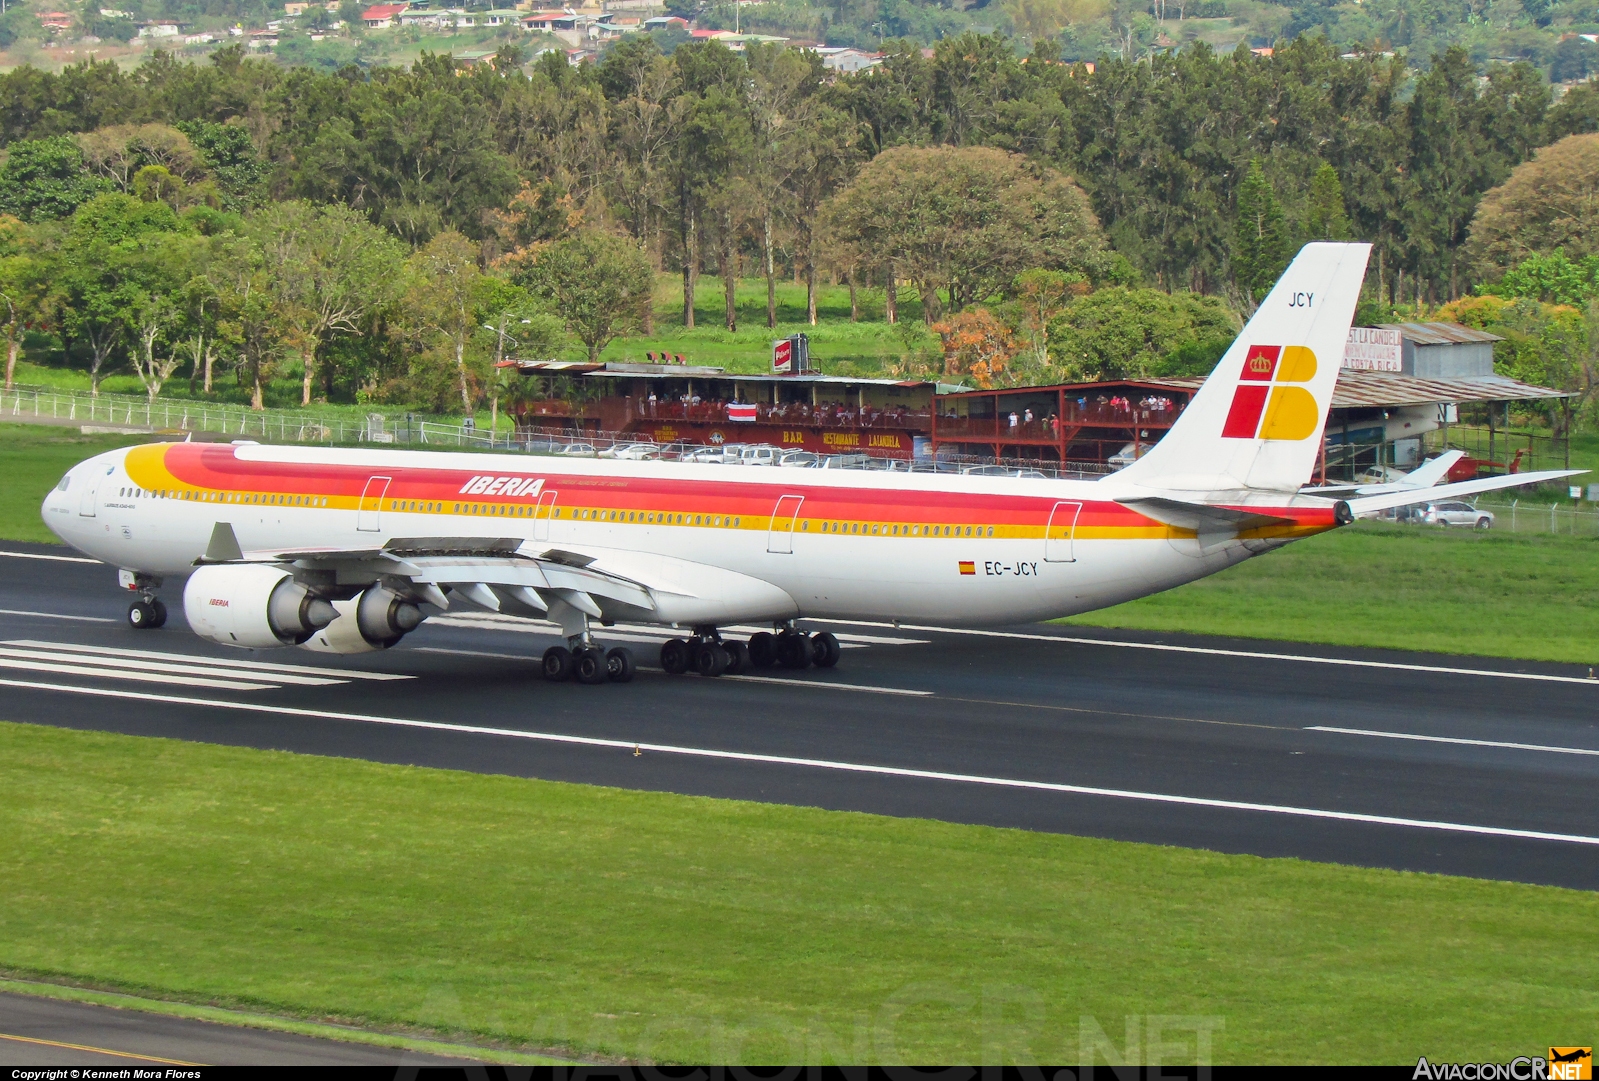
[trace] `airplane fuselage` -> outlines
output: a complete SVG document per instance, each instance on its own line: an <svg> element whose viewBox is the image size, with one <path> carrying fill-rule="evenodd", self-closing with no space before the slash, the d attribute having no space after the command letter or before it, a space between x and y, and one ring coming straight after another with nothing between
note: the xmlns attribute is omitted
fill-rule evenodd
<svg viewBox="0 0 1599 1081"><path fill-rule="evenodd" d="M514 538L530 556L553 550L604 556L625 574L692 577L695 565L718 568L775 585L791 602L738 618L814 617L991 625L1057 617L1102 608L1203 577L1284 542L1335 527L1326 504L1272 509L1294 524L1243 533L1223 544L1202 546L1194 533L1153 520L1114 501L1125 493L1114 478L1086 481L760 468L669 462L638 462L496 454L175 443L108 452L78 465L44 503L44 520L66 543L110 564L152 576L185 575L206 549L216 523L229 523L244 552L370 549L405 538Z"/></svg>

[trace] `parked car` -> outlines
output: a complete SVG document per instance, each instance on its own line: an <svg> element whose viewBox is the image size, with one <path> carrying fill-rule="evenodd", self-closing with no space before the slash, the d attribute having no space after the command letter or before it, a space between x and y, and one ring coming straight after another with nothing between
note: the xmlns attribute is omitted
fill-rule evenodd
<svg viewBox="0 0 1599 1081"><path fill-rule="evenodd" d="M1138 444L1130 443L1123 446L1119 451L1108 458L1107 463L1115 469L1125 468L1149 451L1153 444L1146 442Z"/></svg>
<svg viewBox="0 0 1599 1081"><path fill-rule="evenodd" d="M569 443L556 452L562 456L585 457L596 457L597 452L593 445L585 443Z"/></svg>
<svg viewBox="0 0 1599 1081"><path fill-rule="evenodd" d="M787 452L777 462L778 466L788 468L813 468L818 466L822 457L814 452L800 450Z"/></svg>
<svg viewBox="0 0 1599 1081"><path fill-rule="evenodd" d="M748 466L775 466L782 454L781 448L766 445L752 445L742 448L739 459L742 464Z"/></svg>
<svg viewBox="0 0 1599 1081"><path fill-rule="evenodd" d="M1410 519L1441 527L1462 526L1485 530L1491 528L1495 518L1492 512L1474 507L1467 503L1455 501L1426 503L1414 508Z"/></svg>
<svg viewBox="0 0 1599 1081"><path fill-rule="evenodd" d="M652 443L635 443L615 446L608 451L601 451L599 456L613 458L619 460L655 460L661 458L661 448Z"/></svg>
<svg viewBox="0 0 1599 1081"><path fill-rule="evenodd" d="M830 469L839 469L862 470L873 468L871 456L861 453L830 455L824 458L819 464L819 468Z"/></svg>

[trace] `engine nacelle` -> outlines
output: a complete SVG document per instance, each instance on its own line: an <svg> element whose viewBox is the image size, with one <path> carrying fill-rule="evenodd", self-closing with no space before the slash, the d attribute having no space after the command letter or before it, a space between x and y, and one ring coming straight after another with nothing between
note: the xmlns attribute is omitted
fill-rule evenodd
<svg viewBox="0 0 1599 1081"><path fill-rule="evenodd" d="M373 584L354 599L333 603L339 617L303 641L305 648L320 652L351 654L388 649L426 618L417 604L381 584Z"/></svg>
<svg viewBox="0 0 1599 1081"><path fill-rule="evenodd" d="M201 566L191 574L184 592L185 615L190 626L198 636L226 645L250 648L277 648L301 643L336 619L338 613L328 601L314 596L283 567L243 564Z"/></svg>

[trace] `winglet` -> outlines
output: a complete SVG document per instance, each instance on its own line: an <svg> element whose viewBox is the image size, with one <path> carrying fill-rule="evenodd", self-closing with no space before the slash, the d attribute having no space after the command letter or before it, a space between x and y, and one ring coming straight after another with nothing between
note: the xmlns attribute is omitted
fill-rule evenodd
<svg viewBox="0 0 1599 1081"><path fill-rule="evenodd" d="M216 521L207 549L201 561L208 563L239 561L243 559L243 553L230 523Z"/></svg>

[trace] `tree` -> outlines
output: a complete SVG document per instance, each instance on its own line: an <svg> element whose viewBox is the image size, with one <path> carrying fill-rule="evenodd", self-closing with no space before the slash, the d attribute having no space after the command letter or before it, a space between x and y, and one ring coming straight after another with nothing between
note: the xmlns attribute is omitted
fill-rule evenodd
<svg viewBox="0 0 1599 1081"><path fill-rule="evenodd" d="M462 410L465 415L472 415L473 405L466 360L467 347L478 327L475 302L481 273L477 264L477 246L458 232L452 230L437 235L410 258L411 284L405 296L404 319L415 328L414 337L434 339L450 358L456 375Z"/></svg>
<svg viewBox="0 0 1599 1081"><path fill-rule="evenodd" d="M986 309L975 308L955 315L946 321L934 324L931 329L940 336L945 359L944 374L956 378L971 377L978 387L988 389L1005 376L1008 364L1017 352L1017 344L1012 330Z"/></svg>
<svg viewBox="0 0 1599 1081"><path fill-rule="evenodd" d="M1239 329L1236 317L1218 298L1188 293L1165 293L1157 290L1110 287L1072 300L1050 324L1048 351L1061 380L1144 378L1154 375L1164 358L1191 344L1231 341Z"/></svg>
<svg viewBox="0 0 1599 1081"><path fill-rule="evenodd" d="M1575 394L1572 407L1578 411L1592 410L1599 385L1599 358L1594 354L1596 314L1591 304L1586 313L1569 305L1549 304L1530 298L1507 299L1491 295L1459 299L1438 309L1434 317L1484 330L1503 338L1494 345L1494 368L1497 373L1537 385L1552 386ZM1562 432L1563 410L1550 409L1550 422L1556 433Z"/></svg>
<svg viewBox="0 0 1599 1081"><path fill-rule="evenodd" d="M393 270L404 262L400 245L353 209L340 205L317 207L301 200L271 205L247 220L247 233L258 245L265 263L265 271L282 319L294 330L294 342L303 362L302 405L309 405L321 348L330 335L356 332L364 319L390 302L396 294L397 280ZM327 373L331 384L332 368Z"/></svg>
<svg viewBox="0 0 1599 1081"><path fill-rule="evenodd" d="M1269 181L1265 177L1260 161L1254 160L1238 192L1233 260L1234 278L1249 310L1253 311L1254 306L1281 274L1290 259L1291 238L1286 218Z"/></svg>
<svg viewBox="0 0 1599 1081"><path fill-rule="evenodd" d="M1533 159L1517 167L1503 184L1487 193L1478 207L1471 227L1469 249L1481 272L1491 279L1532 256L1547 255L1560 248L1575 261L1599 253L1599 134L1571 135L1539 151Z"/></svg>
<svg viewBox="0 0 1599 1081"><path fill-rule="evenodd" d="M124 321L134 342L133 367L151 402L184 359L176 347L174 330L184 317L183 293L191 275L191 258L196 238L174 233L147 233L115 253L114 272L118 279L116 297L122 308Z"/></svg>
<svg viewBox="0 0 1599 1081"><path fill-rule="evenodd" d="M58 314L57 321L72 337L88 344L91 394L96 396L110 360L121 346L126 328L127 282L131 258L148 234L181 232L184 225L169 206L160 202L147 203L127 195L107 193L90 200L76 211L60 243L49 302Z"/></svg>
<svg viewBox="0 0 1599 1081"><path fill-rule="evenodd" d="M0 324L4 329L6 348L4 386L7 391L13 387L16 364L22 347L22 336L30 320L36 317L44 290L45 269L32 236L20 221L11 217L0 217Z"/></svg>
<svg viewBox="0 0 1599 1081"><path fill-rule="evenodd" d="M1562 247L1547 255L1533 256L1507 271L1497 284L1480 286L1479 292L1506 298L1527 298L1554 304L1582 308L1599 296L1599 254L1591 254L1579 261L1570 260Z"/></svg>
<svg viewBox="0 0 1599 1081"><path fill-rule="evenodd" d="M1323 163L1316 173L1310 185L1306 219L1306 235L1312 240L1346 241L1351 238L1351 227L1345 207L1343 190L1336 171L1330 164Z"/></svg>
<svg viewBox="0 0 1599 1081"><path fill-rule="evenodd" d="M589 361L597 361L600 353L609 342L637 319L642 302L652 294L654 275L649 263L635 241L590 229L553 244L541 251L521 280L533 294L552 301L569 331L586 345Z"/></svg>
<svg viewBox="0 0 1599 1081"><path fill-rule="evenodd" d="M8 146L4 163L0 167L0 213L9 214L28 222L64 219L97 194L110 189L108 181L85 173L83 154L71 136L55 136L43 139L18 141Z"/></svg>
<svg viewBox="0 0 1599 1081"><path fill-rule="evenodd" d="M292 330L283 320L273 295L267 261L260 245L252 237L229 235L221 243L211 266L212 279L216 284L218 311L217 334L236 353L241 379L251 390L251 408L257 410L264 409L264 389L286 349Z"/></svg>
<svg viewBox="0 0 1599 1081"><path fill-rule="evenodd" d="M836 241L913 281L921 294L926 322L937 322L945 305L938 292L944 289L951 312L992 296L1022 270L1032 267L1094 273L1106 264L1103 238L1083 192L1066 177L1012 154L986 147L895 148L880 153L827 208L827 227Z"/></svg>

